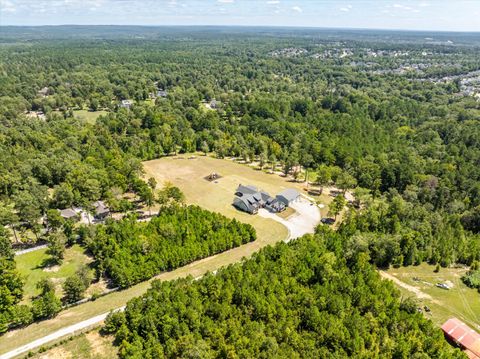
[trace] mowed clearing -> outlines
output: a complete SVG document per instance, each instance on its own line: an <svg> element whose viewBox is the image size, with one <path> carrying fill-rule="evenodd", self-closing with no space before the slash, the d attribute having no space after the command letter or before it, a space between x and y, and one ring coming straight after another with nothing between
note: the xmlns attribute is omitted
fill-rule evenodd
<svg viewBox="0 0 480 359"><path fill-rule="evenodd" d="M251 215L240 211L233 207L232 203L236 189L239 184L253 185L268 192L273 196L287 188L295 188L304 194L304 184L291 182L286 178L273 174L268 174L259 170L227 160L216 159L208 156L200 156L190 159L186 156L170 157L149 161L143 163L146 173L146 178L153 177L157 180L160 186L166 182L170 182L179 187L185 193L188 204L197 204L208 210L221 213L226 216L253 225L257 231L258 237L257 241L244 246L245 255L250 255L252 246L258 249L267 244L271 244L287 239L288 232L285 226L274 220L257 215ZM221 178L211 182L204 179L213 172L217 173ZM324 208L323 212L328 211Z"/></svg>
<svg viewBox="0 0 480 359"><path fill-rule="evenodd" d="M219 212L229 217L233 217L243 222L252 224L257 231L257 240L236 248L192 263L172 271L162 273L152 279L171 280L188 276L199 277L210 271L215 271L224 266L238 262L264 247L271 244L288 239L288 231L285 226L271 219L254 216L238 211L231 205L236 187L240 183L256 185L274 195L286 188L292 187L302 191L303 184L297 183L291 183L285 178L275 175L271 175L234 162L200 156L195 159L175 159L171 157L145 162L146 178L154 176L160 184L165 181L170 181L184 191L188 203L197 204L208 210ZM0 337L0 355L9 351L37 340L68 326L78 323L123 306L131 299L145 293L150 286L150 281L146 281L121 291L115 292L99 298L94 301L76 306L63 311L55 318L39 322L18 330L11 331ZM222 177L216 183L207 181L203 178L213 172L217 172Z"/></svg>
<svg viewBox="0 0 480 359"><path fill-rule="evenodd" d="M407 267L393 268L383 273L384 278L393 279L395 284L399 287L404 297L412 297L416 299L421 307L428 306L432 311L424 314L438 325L442 324L448 319L452 317L456 317L468 324L473 328L480 331L480 295L476 290L469 288L462 283L461 277L466 271L466 269L458 268L441 268L437 274L434 271L435 266L424 263L418 266L411 266ZM436 283L448 283L452 288L448 290L436 287Z"/></svg>

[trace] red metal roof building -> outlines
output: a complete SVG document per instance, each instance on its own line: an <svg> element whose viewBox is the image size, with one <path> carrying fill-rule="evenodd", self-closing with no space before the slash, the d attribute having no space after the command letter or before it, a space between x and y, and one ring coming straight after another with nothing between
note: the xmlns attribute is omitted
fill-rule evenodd
<svg viewBox="0 0 480 359"><path fill-rule="evenodd" d="M442 325L442 329L445 334L447 338L459 345L464 351L467 356L471 359L480 359L480 334L459 320L455 318L451 318L446 322Z"/></svg>

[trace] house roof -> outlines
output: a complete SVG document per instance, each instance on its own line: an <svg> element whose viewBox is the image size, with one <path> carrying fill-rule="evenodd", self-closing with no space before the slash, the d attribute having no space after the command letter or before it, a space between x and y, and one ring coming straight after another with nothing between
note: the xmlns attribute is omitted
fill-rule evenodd
<svg viewBox="0 0 480 359"><path fill-rule="evenodd" d="M242 197L235 197L234 202L234 204L238 204L241 203L245 204L246 208L252 211L256 209L258 209L258 205L256 201L254 199L252 195L246 195Z"/></svg>
<svg viewBox="0 0 480 359"><path fill-rule="evenodd" d="M281 196L288 200L288 201L292 201L296 199L300 196L300 193L295 189L290 188L283 191L278 194L277 197L280 196Z"/></svg>
<svg viewBox="0 0 480 359"><path fill-rule="evenodd" d="M259 192L257 188L255 186L249 185L244 185L240 184L235 192L240 193L243 195L249 194L253 194Z"/></svg>
<svg viewBox="0 0 480 359"><path fill-rule="evenodd" d="M452 340L458 344L464 349L465 349L470 358L476 358L480 359L480 334L456 318L452 318L445 322L441 327L445 334ZM471 356L473 354L476 356Z"/></svg>
<svg viewBox="0 0 480 359"><path fill-rule="evenodd" d="M102 201L97 201L93 203L93 207L95 208L95 213L98 215L104 214L109 212L109 210L105 203Z"/></svg>
<svg viewBox="0 0 480 359"><path fill-rule="evenodd" d="M73 218L73 217L77 216L77 212L75 212L72 208L68 208L66 209L60 210L60 216L67 219L69 218Z"/></svg>

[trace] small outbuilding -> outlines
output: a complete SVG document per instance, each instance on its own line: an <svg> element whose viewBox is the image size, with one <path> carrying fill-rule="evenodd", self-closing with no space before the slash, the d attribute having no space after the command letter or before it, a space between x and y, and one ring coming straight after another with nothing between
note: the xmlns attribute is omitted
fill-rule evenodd
<svg viewBox="0 0 480 359"><path fill-rule="evenodd" d="M282 193L277 194L276 199L284 204L285 206L289 206L291 203L296 201L300 198L300 194L297 190L293 189L287 189L281 192Z"/></svg>
<svg viewBox="0 0 480 359"><path fill-rule="evenodd" d="M133 101L129 100L122 100L120 106L121 108L125 108L130 109L133 104Z"/></svg>

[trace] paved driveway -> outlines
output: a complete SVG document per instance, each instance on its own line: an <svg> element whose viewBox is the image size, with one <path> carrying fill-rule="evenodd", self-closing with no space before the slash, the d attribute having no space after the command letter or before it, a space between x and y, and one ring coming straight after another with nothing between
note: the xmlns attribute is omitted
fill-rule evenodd
<svg viewBox="0 0 480 359"><path fill-rule="evenodd" d="M315 228L319 223L321 218L319 208L311 202L301 197L299 200L289 205L297 212L286 219L284 219L265 209L260 209L257 214L265 218L270 218L286 226L289 231L289 236L287 241L298 238L308 233L314 233Z"/></svg>

